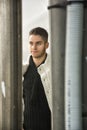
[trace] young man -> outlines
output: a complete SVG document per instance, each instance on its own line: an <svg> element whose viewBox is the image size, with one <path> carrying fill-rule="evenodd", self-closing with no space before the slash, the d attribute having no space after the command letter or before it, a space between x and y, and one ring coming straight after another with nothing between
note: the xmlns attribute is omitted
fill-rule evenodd
<svg viewBox="0 0 87 130"><path fill-rule="evenodd" d="M28 63L23 66L23 78L24 76L23 85L23 89L24 107L24 122L23 126L24 130L51 130L51 112L52 108L51 97L51 93L50 76L50 60L49 56L46 51L49 45L48 40L48 35L47 31L44 28L38 27L33 29L29 32L29 50L31 54L28 59Z"/></svg>

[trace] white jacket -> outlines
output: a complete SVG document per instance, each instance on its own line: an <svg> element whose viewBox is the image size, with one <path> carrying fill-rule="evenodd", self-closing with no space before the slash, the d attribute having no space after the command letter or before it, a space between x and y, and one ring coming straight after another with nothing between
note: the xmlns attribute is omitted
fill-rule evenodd
<svg viewBox="0 0 87 130"><path fill-rule="evenodd" d="M38 69L38 73L40 74L41 78L44 88L47 99L49 106L49 107L52 113L52 94L51 81L51 77L50 73L51 75L50 71L51 73L50 69L51 71L50 66L50 57L47 53L47 57L43 65L42 63L37 69ZM23 74L26 72L29 65L29 58L28 56L28 61L23 65L23 69L21 70L23 70Z"/></svg>

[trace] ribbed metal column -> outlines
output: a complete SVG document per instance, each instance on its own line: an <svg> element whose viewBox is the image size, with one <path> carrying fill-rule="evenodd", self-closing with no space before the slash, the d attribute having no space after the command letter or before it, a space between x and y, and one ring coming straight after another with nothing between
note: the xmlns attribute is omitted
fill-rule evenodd
<svg viewBox="0 0 87 130"><path fill-rule="evenodd" d="M21 0L0 0L0 130L20 130L21 128L21 87L22 83L21 78L22 67L21 67L22 58L21 35Z"/></svg>
<svg viewBox="0 0 87 130"><path fill-rule="evenodd" d="M66 13L65 8L62 7L58 8L54 6L51 6L50 11L49 9L50 19L50 26L51 42L51 71L52 77L51 75L52 79L52 91L53 107L53 111L52 124L53 130L64 130L64 65L65 49L65 33L66 17ZM50 1L49 5L53 5L60 4L65 1L63 0L50 0Z"/></svg>
<svg viewBox="0 0 87 130"><path fill-rule="evenodd" d="M83 9L83 5L82 0L78 1L80 2L75 3L75 0L73 0L71 4L67 6L67 18L66 35L66 50L65 67L65 130L82 130L82 96L81 92L82 88L81 89L82 85L82 52L83 34L83 15L84 17Z"/></svg>
<svg viewBox="0 0 87 130"><path fill-rule="evenodd" d="M82 78L83 76L82 81L83 81L82 84L82 104L83 102L82 106L83 105L82 109L83 107L82 111L83 109L83 115L82 113L83 117L83 130L86 130L87 128L87 1L85 0L84 0L86 3L86 5L84 9L84 25L83 34L84 38L83 47L83 61L82 59L83 63L82 61L83 65L82 70L83 73Z"/></svg>

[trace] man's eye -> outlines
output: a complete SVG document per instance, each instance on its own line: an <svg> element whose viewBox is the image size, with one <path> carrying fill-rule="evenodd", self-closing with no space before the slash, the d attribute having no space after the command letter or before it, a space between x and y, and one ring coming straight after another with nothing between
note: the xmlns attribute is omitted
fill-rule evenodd
<svg viewBox="0 0 87 130"><path fill-rule="evenodd" d="M28 43L31 45L33 45L33 43L31 42Z"/></svg>
<svg viewBox="0 0 87 130"><path fill-rule="evenodd" d="M39 42L38 41L37 45L41 45L43 43Z"/></svg>

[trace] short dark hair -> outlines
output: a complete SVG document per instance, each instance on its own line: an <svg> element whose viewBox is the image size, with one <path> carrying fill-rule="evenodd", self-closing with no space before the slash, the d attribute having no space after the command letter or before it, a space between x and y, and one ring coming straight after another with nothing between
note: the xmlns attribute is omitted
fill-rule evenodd
<svg viewBox="0 0 87 130"><path fill-rule="evenodd" d="M47 30L41 27L37 27L32 29L31 29L29 33L29 35L40 35L46 43L48 40L48 34Z"/></svg>

